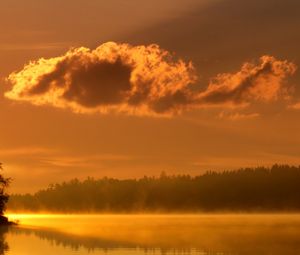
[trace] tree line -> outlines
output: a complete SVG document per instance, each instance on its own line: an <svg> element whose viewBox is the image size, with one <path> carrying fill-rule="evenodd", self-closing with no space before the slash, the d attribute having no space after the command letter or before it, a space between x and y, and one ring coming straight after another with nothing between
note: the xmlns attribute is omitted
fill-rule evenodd
<svg viewBox="0 0 300 255"><path fill-rule="evenodd" d="M210 171L198 176L182 175L168 175L163 173L158 177L145 177L138 179L130 179L122 180L104 177L100 179L88 178L82 181L76 179L58 184L53 184L48 187L33 194L12 194L8 204L9 211L38 211L61 212L155 212L189 212L238 211L300 211L300 166L276 165L270 167L245 168L233 171L214 172Z"/></svg>

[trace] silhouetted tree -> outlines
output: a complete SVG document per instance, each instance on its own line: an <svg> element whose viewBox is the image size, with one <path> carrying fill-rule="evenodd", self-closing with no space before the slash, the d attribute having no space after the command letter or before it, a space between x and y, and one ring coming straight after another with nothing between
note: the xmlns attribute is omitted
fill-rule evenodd
<svg viewBox="0 0 300 255"><path fill-rule="evenodd" d="M11 180L10 178L5 178L1 173L0 176L0 216L3 216L5 208L9 198L8 194L6 193L6 189L8 186ZM0 170L3 170L2 163L0 163Z"/></svg>

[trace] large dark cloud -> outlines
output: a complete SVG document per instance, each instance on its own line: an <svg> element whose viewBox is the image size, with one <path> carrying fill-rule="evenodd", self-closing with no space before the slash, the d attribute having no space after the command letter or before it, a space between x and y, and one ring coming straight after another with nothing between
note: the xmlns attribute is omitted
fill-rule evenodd
<svg viewBox="0 0 300 255"><path fill-rule="evenodd" d="M196 79L192 65L176 59L169 53L161 49L156 45L134 47L127 44L117 44L112 42L104 44L92 51L85 48L72 49L63 56L46 60L41 59L26 66L20 72L11 74L8 78L13 85L13 89L5 95L12 99L29 101L34 104L51 104L58 107L68 107L77 112L106 112L110 111L123 112L131 114L165 114L179 110L190 101L189 87Z"/></svg>
<svg viewBox="0 0 300 255"><path fill-rule="evenodd" d="M130 77L133 68L128 65L123 64L121 60L117 60L113 63L102 61L94 63L90 62L82 64L79 59L76 58L71 60L67 58L58 64L53 72L41 76L36 86L29 90L29 95L42 95L54 86L58 86L64 87L65 83L64 77L69 76L70 82L62 95L62 99L69 101L73 101L84 107L92 108L104 105L117 104L121 103L126 93L131 90Z"/></svg>
<svg viewBox="0 0 300 255"><path fill-rule="evenodd" d="M244 63L240 71L233 73L222 73L212 79L206 89L198 92L193 86L197 80L192 64L175 59L173 55L161 49L156 45L134 47L127 44L119 44L111 42L104 44L93 50L82 48L73 49L60 57L49 59L41 59L27 65L19 72L11 74L8 79L12 84L12 89L6 93L7 97L14 100L28 101L37 105L47 104L63 108L69 108L76 112L88 113L93 112L122 112L127 114L144 115L168 115L192 108L211 107L243 107L254 101L271 101L287 95L286 77L295 73L296 65L287 61L281 61L269 56L264 56L256 63Z"/></svg>

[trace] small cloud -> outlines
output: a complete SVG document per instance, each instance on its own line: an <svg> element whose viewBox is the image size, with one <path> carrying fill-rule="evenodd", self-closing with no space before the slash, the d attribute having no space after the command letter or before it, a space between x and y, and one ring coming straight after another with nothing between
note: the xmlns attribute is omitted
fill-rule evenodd
<svg viewBox="0 0 300 255"><path fill-rule="evenodd" d="M271 56L262 56L257 64L251 63L244 63L240 71L236 73L225 73L217 75L216 77L212 79L207 89L203 93L199 94L199 103L206 104L210 106L220 106L236 108L237 107L244 107L250 104L251 102L256 101L268 102L276 100L281 97L284 98L288 92L288 89L285 82L287 77L294 74L296 70L296 65L290 62L278 60Z"/></svg>
<svg viewBox="0 0 300 255"><path fill-rule="evenodd" d="M292 104L288 106L289 109L300 110L300 102L299 102Z"/></svg>
<svg viewBox="0 0 300 255"><path fill-rule="evenodd" d="M258 118L261 115L258 113L241 113L237 112L233 113L230 113L223 111L217 116L221 119L229 120L233 121L244 120L249 120Z"/></svg>
<svg viewBox="0 0 300 255"><path fill-rule="evenodd" d="M0 51L17 51L36 50L54 50L66 48L71 44L68 42L66 43L43 43L27 44L23 44L13 43L15 44L9 43L0 43Z"/></svg>
<svg viewBox="0 0 300 255"><path fill-rule="evenodd" d="M128 161L132 160L132 157L124 155L106 154L95 154L97 155L81 156L56 156L45 158L41 160L44 164L53 166L64 167L98 167L103 164L101 163L108 162L115 162Z"/></svg>
<svg viewBox="0 0 300 255"><path fill-rule="evenodd" d="M232 157L232 156L200 156L196 161L192 162L192 166L197 166L199 169L207 171L208 170L220 170L222 171L230 169L237 169L242 168L246 166L248 167L271 166L275 164L282 164L299 165L300 159L299 155L292 155L280 154L268 152L259 152L261 153L256 153Z"/></svg>
<svg viewBox="0 0 300 255"><path fill-rule="evenodd" d="M56 150L51 149L47 148L39 147L19 147L15 148L5 149L0 149L0 156L3 157L11 157L22 156L26 156L41 155L54 153Z"/></svg>

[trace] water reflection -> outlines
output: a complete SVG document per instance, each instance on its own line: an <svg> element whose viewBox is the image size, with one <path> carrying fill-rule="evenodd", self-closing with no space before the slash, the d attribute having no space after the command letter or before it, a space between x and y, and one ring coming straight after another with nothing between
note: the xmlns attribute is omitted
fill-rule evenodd
<svg viewBox="0 0 300 255"><path fill-rule="evenodd" d="M103 217L99 217L98 222L93 218L89 227L94 226L91 232L82 234L65 232L60 230L21 226L9 228L10 240L14 240L14 237L20 236L27 237L29 241L33 237L38 238L42 242L47 243L49 247L61 247L66 250L83 251L82 255L88 253L107 254L190 254L213 255L229 254L244 255L275 255L279 254L292 255L300 254L300 216L277 216L275 217L266 215L264 216L236 216L229 217L225 216L197 217L157 217L143 218L125 217L115 218L113 217L107 218L104 222ZM78 223L78 218L70 220L72 224ZM10 246L17 245L11 241ZM88 219L82 219L83 223Z"/></svg>
<svg viewBox="0 0 300 255"><path fill-rule="evenodd" d="M5 236L8 231L8 226L0 226L0 255L4 255L7 250L8 252L8 245L5 239Z"/></svg>
<svg viewBox="0 0 300 255"><path fill-rule="evenodd" d="M101 238L72 235L56 231L44 229L35 229L20 227L11 227L9 233L13 236L25 236L29 238L33 236L38 237L41 241L46 241L52 246L57 246L62 247L65 249L70 249L76 252L83 249L87 253L92 254L98 251L102 251L101 255L102 254L109 254L115 252L118 254L134 254L159 254L163 255L172 254L185 254L189 255L196 254L202 255L207 253L195 248L163 247L148 246L133 242L116 241L101 239ZM211 254L216 254L214 253L208 253Z"/></svg>
<svg viewBox="0 0 300 255"><path fill-rule="evenodd" d="M82 247L89 251L92 251L96 249L101 249L107 251L114 249L123 248L136 248L138 247L129 243L112 241L110 240L105 240L100 238L81 236L73 235L65 233L47 229L35 229L19 227L14 227L9 230L12 235L23 235L30 236L34 235L42 240L50 241L48 242L52 245L61 246L65 248L70 248L73 250L78 250Z"/></svg>

